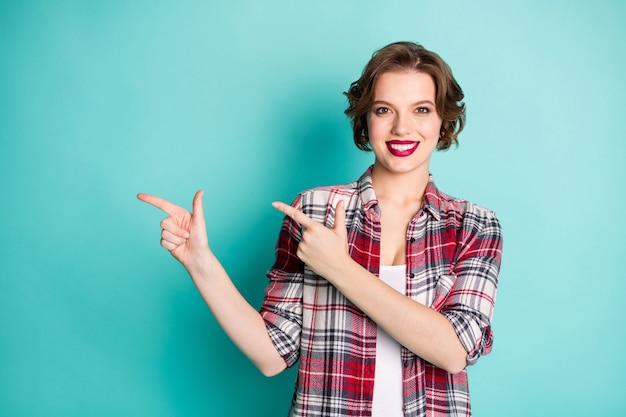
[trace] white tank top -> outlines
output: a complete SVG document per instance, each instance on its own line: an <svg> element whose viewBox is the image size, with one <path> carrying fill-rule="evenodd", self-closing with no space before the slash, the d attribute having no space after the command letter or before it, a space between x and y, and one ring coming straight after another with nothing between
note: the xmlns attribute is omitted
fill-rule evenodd
<svg viewBox="0 0 626 417"><path fill-rule="evenodd" d="M401 345L381 328L379 326L377 332L375 377L372 410L372 417L404 417L403 406L403 389L401 355ZM392 266L380 266L379 278L400 293L405 294L406 278L406 265L396 265Z"/></svg>

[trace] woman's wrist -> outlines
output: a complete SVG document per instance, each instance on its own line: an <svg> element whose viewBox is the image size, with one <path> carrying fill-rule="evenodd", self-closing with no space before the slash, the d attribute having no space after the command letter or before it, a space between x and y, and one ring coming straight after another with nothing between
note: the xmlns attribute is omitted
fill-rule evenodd
<svg viewBox="0 0 626 417"><path fill-rule="evenodd" d="M202 255L198 256L186 269L194 281L198 280L205 281L209 280L216 276L216 267L220 263L208 247L206 247L203 251Z"/></svg>

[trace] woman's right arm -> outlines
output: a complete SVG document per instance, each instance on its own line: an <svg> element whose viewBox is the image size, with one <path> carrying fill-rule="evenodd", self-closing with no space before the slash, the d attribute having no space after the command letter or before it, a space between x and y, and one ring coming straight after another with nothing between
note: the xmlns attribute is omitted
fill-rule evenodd
<svg viewBox="0 0 626 417"><path fill-rule="evenodd" d="M247 302L236 288L221 264L211 251L208 242L202 202L203 191L198 191L194 197L192 213L161 198L147 194L138 194L138 199L159 208L169 215L161 223L161 245L171 253L186 268L198 290L220 325L235 344L255 365L265 376L271 376L279 373L286 368L286 363L274 346L267 332L265 323L259 312Z"/></svg>

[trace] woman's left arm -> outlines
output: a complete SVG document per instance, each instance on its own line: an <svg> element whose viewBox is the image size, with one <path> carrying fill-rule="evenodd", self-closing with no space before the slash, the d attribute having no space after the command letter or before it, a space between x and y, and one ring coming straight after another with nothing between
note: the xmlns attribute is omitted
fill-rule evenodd
<svg viewBox="0 0 626 417"><path fill-rule="evenodd" d="M333 228L328 228L310 218L303 213L285 203L274 203L273 206L302 225L304 230L297 254L303 262L329 281L350 300L397 341L425 360L451 373L461 372L467 365L468 352L462 343L456 330L446 315L409 298L391 288L352 259L348 252L347 233L345 225L345 213L343 202L339 202L336 209L336 216Z"/></svg>

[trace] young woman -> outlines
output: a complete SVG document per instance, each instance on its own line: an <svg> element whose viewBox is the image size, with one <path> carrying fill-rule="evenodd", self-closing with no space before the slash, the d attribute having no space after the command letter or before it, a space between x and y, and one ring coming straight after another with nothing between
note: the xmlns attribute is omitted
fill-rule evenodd
<svg viewBox="0 0 626 417"><path fill-rule="evenodd" d="M298 374L290 416L471 416L466 368L491 350L491 323L501 256L501 227L493 212L463 200L452 198L437 189L429 172L429 161L434 150L451 147L464 125L463 93L445 62L436 54L414 43L398 42L378 50L346 94L350 103L346 113L351 119L356 147L374 152L374 162L359 179L351 183L311 189L300 193L291 205L275 202L274 207L286 214L276 249L276 262L267 274L270 280L260 314L244 300L208 246L200 190L193 200L193 213L157 197L141 193L138 198L165 211L170 216L162 221L162 246L185 266L205 301L228 335L265 375L273 375L298 363Z"/></svg>

